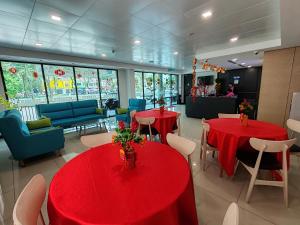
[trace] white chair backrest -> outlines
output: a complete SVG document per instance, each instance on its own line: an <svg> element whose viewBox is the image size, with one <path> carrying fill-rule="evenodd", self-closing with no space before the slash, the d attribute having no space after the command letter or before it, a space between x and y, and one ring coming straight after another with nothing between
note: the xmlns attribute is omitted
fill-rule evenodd
<svg viewBox="0 0 300 225"><path fill-rule="evenodd" d="M41 219L41 208L45 198L46 192L46 183L44 177L39 174L33 177L25 187L18 198L15 204L13 212L13 219L14 225L37 225L38 221L43 222L43 219Z"/></svg>
<svg viewBox="0 0 300 225"><path fill-rule="evenodd" d="M137 122L141 125L150 125L154 123L155 121L155 117L136 117Z"/></svg>
<svg viewBox="0 0 300 225"><path fill-rule="evenodd" d="M237 204L235 203L231 203L227 210L224 218L223 221L222 225L238 225L239 223L239 209Z"/></svg>
<svg viewBox="0 0 300 225"><path fill-rule="evenodd" d="M167 141L170 146L175 149L182 154L182 155L187 156L191 155L194 151L196 146L196 143L183 137L181 137L177 135L170 133L168 133L167 136Z"/></svg>
<svg viewBox="0 0 300 225"><path fill-rule="evenodd" d="M291 130L297 133L300 133L300 121L299 121L292 119L288 119L287 122L287 127Z"/></svg>
<svg viewBox="0 0 300 225"><path fill-rule="evenodd" d="M207 144L207 137L210 130L210 125L204 121L206 120L204 119L202 119L202 125L203 129L202 133L201 142L202 146L204 143L204 145Z"/></svg>
<svg viewBox="0 0 300 225"><path fill-rule="evenodd" d="M112 131L112 132L96 134L92 135L84 136L81 137L81 143L87 147L94 147L110 143L112 142L112 136L118 134L114 131Z"/></svg>
<svg viewBox="0 0 300 225"><path fill-rule="evenodd" d="M276 141L266 140L255 138L250 138L250 145L255 149L259 151L266 152L280 152L288 150L296 141L296 139L293 139L281 141Z"/></svg>
<svg viewBox="0 0 300 225"><path fill-rule="evenodd" d="M221 118L240 118L240 114L230 114L218 113L218 117Z"/></svg>
<svg viewBox="0 0 300 225"><path fill-rule="evenodd" d="M130 115L131 121L132 121L137 111L136 110L132 110L131 112L130 110Z"/></svg>

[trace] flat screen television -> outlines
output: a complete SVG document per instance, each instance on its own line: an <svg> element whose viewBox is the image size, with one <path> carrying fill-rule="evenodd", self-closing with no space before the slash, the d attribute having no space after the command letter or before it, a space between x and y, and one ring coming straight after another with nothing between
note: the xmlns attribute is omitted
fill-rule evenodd
<svg viewBox="0 0 300 225"><path fill-rule="evenodd" d="M202 76L197 78L197 82L198 86L201 85L213 85L214 83L214 76L212 75L208 75L210 76Z"/></svg>

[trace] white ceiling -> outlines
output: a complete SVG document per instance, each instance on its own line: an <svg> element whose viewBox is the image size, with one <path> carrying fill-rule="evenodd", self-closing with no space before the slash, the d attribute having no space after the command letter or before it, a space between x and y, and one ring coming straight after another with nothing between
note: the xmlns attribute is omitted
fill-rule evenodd
<svg viewBox="0 0 300 225"><path fill-rule="evenodd" d="M255 50L280 46L281 33L280 20L280 7L279 0L35 0L0 0L0 46L26 49L94 58L103 58L101 54L107 54L105 59L135 63L152 63L157 66L180 69L191 66L191 59L195 56L202 58L221 58L226 55L232 55L241 53ZM211 18L205 20L200 17L205 10L210 10L214 13ZM234 43L230 43L229 38L237 35L240 39ZM51 19L52 15L60 16L62 20L58 22ZM141 45L135 45L133 40L141 40ZM42 47L37 47L35 43L42 43ZM176 50L179 55L173 55ZM253 60L258 59L255 55Z"/></svg>

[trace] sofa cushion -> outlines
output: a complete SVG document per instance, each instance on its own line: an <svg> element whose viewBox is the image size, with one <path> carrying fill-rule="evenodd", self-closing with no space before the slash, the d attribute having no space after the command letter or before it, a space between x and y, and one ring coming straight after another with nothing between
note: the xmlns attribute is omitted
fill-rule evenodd
<svg viewBox="0 0 300 225"><path fill-rule="evenodd" d="M19 128L20 126L21 132L25 135L30 135L29 129L28 128L25 122L22 121L22 118L20 112L17 110L11 110L7 112L5 116L7 118L13 118L17 121Z"/></svg>
<svg viewBox="0 0 300 225"><path fill-rule="evenodd" d="M48 112L42 113L42 116L46 116L46 117L51 119L52 121L55 120L70 118L74 117L73 116L73 110L64 110L64 111Z"/></svg>
<svg viewBox="0 0 300 225"><path fill-rule="evenodd" d="M67 118L63 119L53 120L52 123L53 126L58 126L66 128L71 126L77 123L77 122L76 118Z"/></svg>
<svg viewBox="0 0 300 225"><path fill-rule="evenodd" d="M79 122L83 122L97 120L105 117L102 116L104 115L96 114L89 114L91 115L86 115L78 117L76 117L76 121Z"/></svg>
<svg viewBox="0 0 300 225"><path fill-rule="evenodd" d="M103 114L104 113L104 109L102 108L96 108L96 114Z"/></svg>
<svg viewBox="0 0 300 225"><path fill-rule="evenodd" d="M38 134L43 133L57 129L61 129L57 127L45 127L43 128L32 130L30 130L30 134Z"/></svg>
<svg viewBox="0 0 300 225"><path fill-rule="evenodd" d="M73 109L82 108L88 108L90 107L97 108L98 106L97 100L84 100L86 101L71 102L72 107Z"/></svg>
<svg viewBox="0 0 300 225"><path fill-rule="evenodd" d="M41 119L33 121L28 121L26 122L27 126L30 129L28 130L33 130L41 128L49 127L51 126L51 122L50 118L41 118Z"/></svg>
<svg viewBox="0 0 300 225"><path fill-rule="evenodd" d="M73 109L74 117L76 117L85 115L94 114L96 113L96 107L88 107L86 108L75 108Z"/></svg>
<svg viewBox="0 0 300 225"><path fill-rule="evenodd" d="M58 103L44 104L40 104L36 106L37 109L40 114L54 112L69 110L72 110L72 106L70 102L67 102L63 103ZM42 116L41 114L40 116Z"/></svg>
<svg viewBox="0 0 300 225"><path fill-rule="evenodd" d="M126 108L118 108L117 107L116 112L118 115L122 114L126 114L128 111L128 109Z"/></svg>

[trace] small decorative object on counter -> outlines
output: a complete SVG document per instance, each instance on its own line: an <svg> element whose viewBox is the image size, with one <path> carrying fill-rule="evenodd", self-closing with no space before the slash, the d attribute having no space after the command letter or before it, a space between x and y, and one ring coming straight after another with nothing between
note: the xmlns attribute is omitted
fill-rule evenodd
<svg viewBox="0 0 300 225"><path fill-rule="evenodd" d="M118 124L118 128L116 129L117 135L113 135L112 142L116 144L119 144L121 148L120 151L120 157L121 159L124 163L124 168L127 169L131 169L135 168L136 164L137 155L135 150L134 147L135 144L144 144L146 140L146 137L138 135L137 133L137 129L138 127L136 123L132 123L132 124L131 128L125 128L125 124L123 121L119 121Z"/></svg>
<svg viewBox="0 0 300 225"><path fill-rule="evenodd" d="M248 118L251 112L252 112L254 108L245 98L242 103L239 106L240 114L241 112L240 117L242 126L248 126Z"/></svg>
<svg viewBox="0 0 300 225"><path fill-rule="evenodd" d="M164 96L162 96L158 99L157 104L159 104L160 109L160 113L163 114L165 110L165 101L163 97Z"/></svg>

